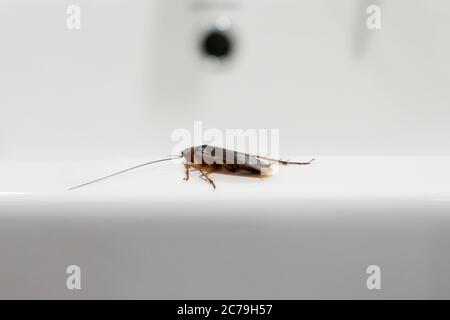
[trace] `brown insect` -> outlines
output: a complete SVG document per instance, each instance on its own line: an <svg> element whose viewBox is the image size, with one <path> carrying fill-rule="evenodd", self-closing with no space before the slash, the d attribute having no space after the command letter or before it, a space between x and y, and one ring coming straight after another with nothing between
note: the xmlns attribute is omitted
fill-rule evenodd
<svg viewBox="0 0 450 320"><path fill-rule="evenodd" d="M200 177L209 183L215 189L216 187L214 181L209 177L209 173L221 170L225 170L233 174L236 174L243 171L253 176L264 176L270 174L271 170L271 166L275 163L283 165L309 165L314 159L307 162L297 162L287 161L239 152L218 147L205 145L184 149L180 156L161 159L138 165L109 175L71 188L69 190L76 189L135 169L155 163L177 159L184 158L185 174L185 181L189 180L189 174L191 169L196 169L201 173Z"/></svg>

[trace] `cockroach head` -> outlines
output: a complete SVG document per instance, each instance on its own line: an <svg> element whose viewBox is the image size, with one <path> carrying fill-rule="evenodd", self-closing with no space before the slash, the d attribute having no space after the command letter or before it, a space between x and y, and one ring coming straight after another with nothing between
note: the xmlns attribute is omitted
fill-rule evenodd
<svg viewBox="0 0 450 320"><path fill-rule="evenodd" d="M192 147L184 149L181 153L181 157L185 159L188 162L192 162L193 160L195 148L193 147Z"/></svg>

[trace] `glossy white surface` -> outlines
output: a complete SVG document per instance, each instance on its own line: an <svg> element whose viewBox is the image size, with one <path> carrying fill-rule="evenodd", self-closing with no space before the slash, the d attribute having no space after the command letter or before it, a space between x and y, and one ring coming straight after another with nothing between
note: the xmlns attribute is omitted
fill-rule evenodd
<svg viewBox="0 0 450 320"><path fill-rule="evenodd" d="M105 173L136 161L126 160L119 163L44 163L29 165L23 163L3 164L0 173L10 181L8 193L0 193L0 237L2 297L81 298L426 298L449 298L450 283L447 276L450 259L447 248L450 241L450 172L447 168L448 158L321 158L310 167L284 167L273 177L261 179L212 175L218 187L215 191L194 173L188 182L182 181L183 168L172 163L144 169L78 190L66 191L67 186L80 182L79 177L91 178L93 174ZM65 290L65 266L78 263L83 269L83 288L79 293ZM373 263L382 267L382 290L377 292L367 290L365 269Z"/></svg>

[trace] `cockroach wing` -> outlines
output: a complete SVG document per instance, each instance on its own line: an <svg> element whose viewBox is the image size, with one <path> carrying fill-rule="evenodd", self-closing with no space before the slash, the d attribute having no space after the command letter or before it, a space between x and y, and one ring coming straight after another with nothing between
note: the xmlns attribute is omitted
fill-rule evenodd
<svg viewBox="0 0 450 320"><path fill-rule="evenodd" d="M235 160L239 167L250 172L260 175L267 175L271 173L270 164L260 160L257 156L251 155L244 153L239 152L235 152Z"/></svg>

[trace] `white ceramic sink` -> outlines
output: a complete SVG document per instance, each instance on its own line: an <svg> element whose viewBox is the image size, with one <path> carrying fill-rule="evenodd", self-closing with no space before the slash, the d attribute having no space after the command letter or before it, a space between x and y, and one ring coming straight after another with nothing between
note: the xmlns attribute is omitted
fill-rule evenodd
<svg viewBox="0 0 450 320"><path fill-rule="evenodd" d="M0 2L0 298L411 298L450 298L450 143L450 75L448 31L450 27L450 2L442 0L346 1L319 0L295 1L264 0L230 1L120 0L76 1L81 10L81 30L67 30L67 4L59 1L8 0ZM207 128L280 129L280 154L286 158L317 161L308 167L283 167L275 176L265 179L214 175L217 191L193 174L190 182L183 181L184 171L179 162L150 166L70 193L66 188L139 163L167 156L175 145L170 136L178 128L192 129L198 119ZM221 17L230 20L233 55L221 65L214 65L201 54L199 43ZM376 32L366 29L366 8L373 3L382 9L382 28ZM82 290L66 289L66 269L70 265L80 265ZM381 268L381 290L369 290L366 284L370 264Z"/></svg>

